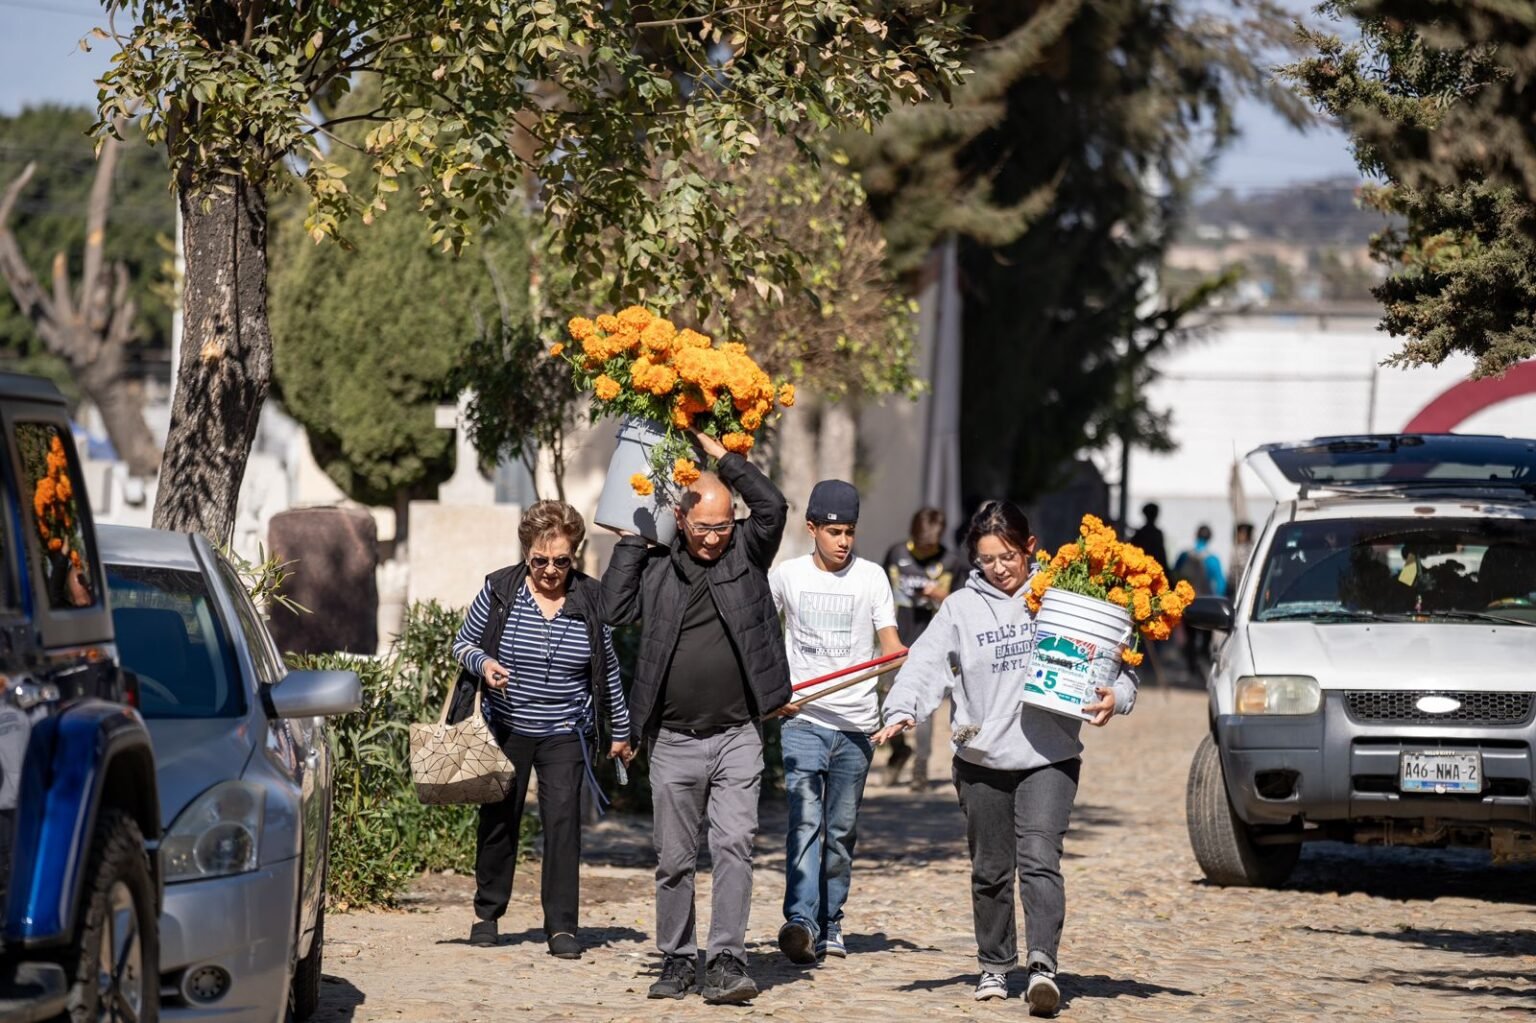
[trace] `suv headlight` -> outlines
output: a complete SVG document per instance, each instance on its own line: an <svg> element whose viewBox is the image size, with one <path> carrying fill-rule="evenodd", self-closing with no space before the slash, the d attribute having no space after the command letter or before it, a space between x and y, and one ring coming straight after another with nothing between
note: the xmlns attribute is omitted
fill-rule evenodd
<svg viewBox="0 0 1536 1023"><path fill-rule="evenodd" d="M1250 676L1241 678L1236 683L1235 697L1236 713L1246 715L1303 715L1315 713L1321 705L1321 691L1316 679L1304 676Z"/></svg>
<svg viewBox="0 0 1536 1023"><path fill-rule="evenodd" d="M178 815L161 843L161 860L167 882L212 878L248 872L257 868L264 811L264 789L254 784L242 781L230 781L213 786L195 799Z"/></svg>

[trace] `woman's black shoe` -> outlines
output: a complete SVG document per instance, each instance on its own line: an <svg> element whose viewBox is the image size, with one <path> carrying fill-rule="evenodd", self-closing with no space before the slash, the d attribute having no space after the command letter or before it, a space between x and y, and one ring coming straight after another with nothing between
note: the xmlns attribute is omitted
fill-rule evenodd
<svg viewBox="0 0 1536 1023"><path fill-rule="evenodd" d="M496 920L479 920L472 925L469 940L470 945L476 947L494 947L499 943L498 928Z"/></svg>
<svg viewBox="0 0 1536 1023"><path fill-rule="evenodd" d="M549 954L558 958L572 960L580 959L583 952L582 947L574 935L562 932L556 934L549 939L548 944Z"/></svg>

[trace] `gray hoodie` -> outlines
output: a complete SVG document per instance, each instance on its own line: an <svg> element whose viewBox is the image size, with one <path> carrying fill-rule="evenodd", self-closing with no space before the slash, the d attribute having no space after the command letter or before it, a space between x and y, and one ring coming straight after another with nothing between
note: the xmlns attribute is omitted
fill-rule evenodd
<svg viewBox="0 0 1536 1023"><path fill-rule="evenodd" d="M964 588L945 600L923 634L910 648L908 659L884 702L884 721L922 720L935 711L947 693L953 692L954 708L952 722L956 755L971 763L1002 770L1024 770L1069 760L1081 754L1080 721L1022 703L1026 667L1036 624L1024 600L1027 585L1011 597L989 583L980 570L973 570ZM1113 684L1117 714L1130 713L1137 693L1137 678L1125 668Z"/></svg>

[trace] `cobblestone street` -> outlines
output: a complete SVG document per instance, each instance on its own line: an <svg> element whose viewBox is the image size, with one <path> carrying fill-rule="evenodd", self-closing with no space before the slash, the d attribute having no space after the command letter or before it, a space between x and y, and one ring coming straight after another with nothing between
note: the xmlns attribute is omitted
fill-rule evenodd
<svg viewBox="0 0 1536 1023"><path fill-rule="evenodd" d="M1490 868L1484 855L1312 846L1284 891L1221 889L1204 884L1186 841L1183 803L1187 764L1205 725L1204 693L1147 688L1135 713L1089 735L1082 784L1064 863L1070 905L1061 957L1064 1018L1086 1020L1259 1019L1463 1020L1490 1016L1536 1018L1536 866ZM783 808L765 807L749 947L750 969L764 993L748 1008L705 1007L696 995L679 1002L645 1000L655 967L648 820L610 821L590 830L583 888L586 958L569 964L546 956L537 905L537 865L522 868L499 949L468 948L471 884L463 877L430 877L419 886L407 911L332 916L329 922L321 1022L771 1018L780 1021L1024 1016L1019 974L1008 1001L977 1004L970 998L976 976L961 818L940 756L927 794L870 785L846 923L850 958L806 971L786 964L774 943L783 883ZM700 877L700 934L708 924L707 878Z"/></svg>

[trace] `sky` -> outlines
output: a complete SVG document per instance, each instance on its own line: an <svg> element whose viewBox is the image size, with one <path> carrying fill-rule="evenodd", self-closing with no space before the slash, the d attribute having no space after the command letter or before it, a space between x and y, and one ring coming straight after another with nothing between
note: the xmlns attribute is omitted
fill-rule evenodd
<svg viewBox="0 0 1536 1023"><path fill-rule="evenodd" d="M107 68L111 43L98 43L93 53L81 53L77 42L104 19L99 5L88 0L0 0L0 115L16 113L25 106L51 102L93 106L96 98L94 79ZM1304 135L1293 131L1259 103L1243 102L1237 120L1244 135L1223 154L1214 172L1213 188L1230 187L1241 192L1272 188L1296 182L1356 174L1342 134L1332 127L1316 127Z"/></svg>

